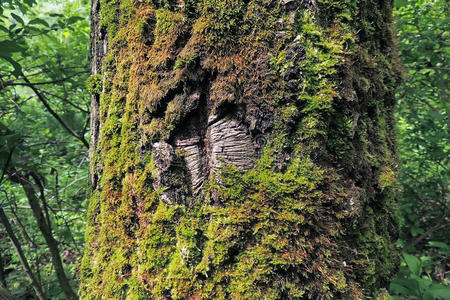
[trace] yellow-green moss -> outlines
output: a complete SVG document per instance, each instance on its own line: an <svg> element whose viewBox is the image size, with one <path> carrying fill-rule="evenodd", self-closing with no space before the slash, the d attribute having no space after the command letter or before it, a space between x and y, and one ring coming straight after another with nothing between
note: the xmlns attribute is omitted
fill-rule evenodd
<svg viewBox="0 0 450 300"><path fill-rule="evenodd" d="M101 94L102 90L102 76L97 74L98 75L93 75L88 77L86 84L86 87L89 93L94 94Z"/></svg>

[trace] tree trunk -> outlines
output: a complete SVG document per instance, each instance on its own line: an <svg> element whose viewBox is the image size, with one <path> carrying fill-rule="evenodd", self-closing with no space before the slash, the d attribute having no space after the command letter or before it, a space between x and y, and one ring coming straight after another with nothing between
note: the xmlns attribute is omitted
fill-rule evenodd
<svg viewBox="0 0 450 300"><path fill-rule="evenodd" d="M380 287L385 287L397 267L395 200L395 139L392 115L395 87L400 77L392 30L392 1L270 0L141 1L121 0L94 0L92 4L92 75L87 83L92 94L91 133L91 191L85 253L81 268L81 298L90 299L361 299L375 295Z"/></svg>

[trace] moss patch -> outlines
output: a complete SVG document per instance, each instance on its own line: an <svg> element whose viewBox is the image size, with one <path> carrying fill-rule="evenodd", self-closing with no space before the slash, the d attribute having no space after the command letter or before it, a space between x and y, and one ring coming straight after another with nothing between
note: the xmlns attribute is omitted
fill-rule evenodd
<svg viewBox="0 0 450 300"><path fill-rule="evenodd" d="M100 75L93 75L89 77L88 78L86 84L87 89L89 93L94 94L101 94L102 90L102 76Z"/></svg>

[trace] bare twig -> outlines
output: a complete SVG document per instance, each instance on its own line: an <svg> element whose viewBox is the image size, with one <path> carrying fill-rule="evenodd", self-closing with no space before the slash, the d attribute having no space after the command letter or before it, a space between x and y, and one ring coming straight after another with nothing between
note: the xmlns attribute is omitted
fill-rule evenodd
<svg viewBox="0 0 450 300"><path fill-rule="evenodd" d="M80 135L68 126L62 118L52 109L42 93L31 83L25 75L23 75L23 79L27 84L27 86L31 88L39 99L49 112L66 130L73 136L82 142L85 147L89 148L89 143L85 140L83 136Z"/></svg>
<svg viewBox="0 0 450 300"><path fill-rule="evenodd" d="M52 231L51 222L49 214L48 207L49 207L47 203L44 191L44 188L41 181L39 177L36 173L32 172L30 174L34 180L37 187L38 187L42 204L43 206L47 224L49 228L50 232Z"/></svg>
<svg viewBox="0 0 450 300"><path fill-rule="evenodd" d="M69 104L75 108L86 114L89 114L89 111L77 105L71 101L66 97L62 97L53 93L46 91L40 91L44 94L47 94L51 96L59 99Z"/></svg>
<svg viewBox="0 0 450 300"><path fill-rule="evenodd" d="M72 78L81 74L86 74L90 71L84 70L83 71L77 72L66 77L60 79L48 81L32 83L28 81L28 79L24 74L22 79L26 82L25 83L19 82L11 82L13 81L5 82L3 83L3 87L12 86L29 86L30 84L34 86L38 85L42 85L60 83Z"/></svg>

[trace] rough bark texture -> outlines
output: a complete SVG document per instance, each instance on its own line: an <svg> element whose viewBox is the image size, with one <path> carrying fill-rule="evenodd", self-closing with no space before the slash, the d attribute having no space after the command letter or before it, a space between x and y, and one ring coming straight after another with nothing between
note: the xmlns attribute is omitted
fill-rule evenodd
<svg viewBox="0 0 450 300"><path fill-rule="evenodd" d="M81 268L81 297L87 299L360 299L376 295L378 287L384 287L397 268L395 200L395 140L392 120L393 96L399 73L391 28L392 1L281 0L237 0L171 1L94 0L92 6L92 74L88 83L92 94L91 178L92 184L85 252Z"/></svg>

